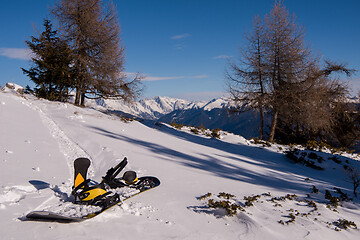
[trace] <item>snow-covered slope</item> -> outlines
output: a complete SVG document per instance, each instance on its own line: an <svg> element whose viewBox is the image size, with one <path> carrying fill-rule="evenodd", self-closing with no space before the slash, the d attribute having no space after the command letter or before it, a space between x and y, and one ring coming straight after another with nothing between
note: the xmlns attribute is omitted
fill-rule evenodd
<svg viewBox="0 0 360 240"><path fill-rule="evenodd" d="M352 184L346 181L343 166L329 160L331 153L321 153L326 170L320 171L290 162L283 153L286 147L274 145L266 147L252 143L242 137L231 134L222 135L220 140L193 133L190 129L179 131L163 124L154 124L150 121L140 122L124 122L114 116L106 115L93 109L76 107L70 104L50 102L16 94L0 92L0 219L2 239L75 239L79 240L106 239L250 239L337 239L357 239L360 234L359 230L351 228L347 230L336 231L338 219L346 219L360 225L360 209L359 200L344 202L336 209L331 210L326 207L328 201L324 197L325 190L329 190L334 194L333 187L338 187L350 196ZM140 175L155 175L162 181L158 188L137 196L88 221L72 224L23 221L26 214L35 209L50 209L55 202L59 206L69 204L73 175L73 161L78 157L89 157L92 162L89 177L98 182L108 169L120 161L124 156L128 157L129 163L125 170L133 169ZM245 208L230 218L223 210L208 207L205 200L199 200L200 196L210 192L216 195L222 191L237 196L228 200ZM344 163L360 168L356 155L337 156ZM246 206L246 196L252 196L254 206ZM318 194L312 191L314 185L319 190ZM296 194L297 198L285 195Z"/></svg>

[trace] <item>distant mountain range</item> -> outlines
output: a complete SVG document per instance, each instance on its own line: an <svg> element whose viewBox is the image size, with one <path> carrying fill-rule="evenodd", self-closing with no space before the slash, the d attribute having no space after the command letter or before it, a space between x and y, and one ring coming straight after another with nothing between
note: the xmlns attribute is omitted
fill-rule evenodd
<svg viewBox="0 0 360 240"><path fill-rule="evenodd" d="M244 113L230 113L229 109L236 107L236 104L228 98L220 98L209 101L195 102L167 97L157 97L150 99L144 99L130 104L120 100L100 99L96 101L97 105L115 113L124 114L143 119L155 120L161 122L169 123L173 122L180 123L191 126L198 126L202 125L207 128L212 129L220 128L220 129L244 136L245 138L249 138L258 136L259 121L257 113L253 111L249 111Z"/></svg>
<svg viewBox="0 0 360 240"><path fill-rule="evenodd" d="M258 113L252 110L241 113L231 113L230 109L236 107L236 104L228 98L219 98L209 101L195 102L167 97L155 97L151 99L144 99L130 104L120 100L105 100L101 99L96 101L97 106L103 107L108 111L112 111L118 114L123 114L139 118L153 120L166 123L174 122L191 126L198 126L202 125L206 128L213 129L217 128L237 134L241 135L246 138L259 137L260 122ZM353 104L360 104L360 99L357 97L352 97L347 99L347 101ZM269 126L270 124L270 119L265 121L265 126Z"/></svg>

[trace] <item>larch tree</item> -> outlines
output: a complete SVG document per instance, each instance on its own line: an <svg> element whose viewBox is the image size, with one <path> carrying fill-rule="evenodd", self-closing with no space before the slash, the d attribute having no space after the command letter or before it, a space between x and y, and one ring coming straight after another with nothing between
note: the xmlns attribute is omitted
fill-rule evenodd
<svg viewBox="0 0 360 240"><path fill-rule="evenodd" d="M124 71L124 65L125 57L124 48L121 42L119 23L115 8L112 2L107 6L100 0L58 0L51 11L58 23L58 27L71 46L73 54L75 68L77 69L77 73L75 81L76 91L75 105L84 105L84 98L107 98L112 97L130 100L136 98L140 91L139 85L142 78L137 74L133 80L128 79Z"/></svg>
<svg viewBox="0 0 360 240"><path fill-rule="evenodd" d="M231 72L227 74L229 91L236 101L246 101L250 107L260 110L261 125L260 130L260 136L263 136L263 118L265 112L271 115L271 123L268 135L268 140L273 141L277 132L283 140L295 142L299 136L306 138L313 137L331 128L331 109L334 103L346 95L346 86L329 77L334 72L344 72L349 75L350 71L345 66L326 61L325 66L321 66L319 59L314 57L304 41L304 28L297 24L295 15L290 15L285 6L280 2L276 2L270 13L266 15L263 22L256 16L252 30L246 39L248 44L240 50L240 64L230 64Z"/></svg>
<svg viewBox="0 0 360 240"><path fill-rule="evenodd" d="M304 31L302 27L296 24L294 14L292 17L281 2L276 2L270 14L265 16L266 28L266 60L267 70L271 87L270 100L269 104L272 114L272 121L269 132L268 140L273 142L275 135L275 131L277 126L279 114L284 115L291 115L289 111L301 111L300 106L296 104L302 99L303 95L302 93L306 92L303 85L306 84L306 76L313 62L310 50L305 46L304 37Z"/></svg>
<svg viewBox="0 0 360 240"><path fill-rule="evenodd" d="M327 61L325 61L325 65L321 65L318 60L314 60L305 75L305 80L298 85L298 90L291 95L288 101L283 107L281 111L280 122L281 126L277 128L278 134L283 141L288 143L291 142L304 143L309 140L329 140L335 126L334 122L334 112L339 110L336 106L346 102L346 97L348 93L348 86L337 79L332 77L333 73L344 73L347 75L352 74L345 66Z"/></svg>
<svg viewBox="0 0 360 240"><path fill-rule="evenodd" d="M259 112L260 118L260 139L262 139L264 135L264 107L267 101L268 87L268 78L265 63L265 49L264 26L259 16L256 16L253 22L253 30L245 35L247 45L244 47L240 48L240 56L239 63L230 63L230 70L226 72L227 84L229 92L234 101L237 102L245 103L246 106L242 105L241 110L255 109Z"/></svg>

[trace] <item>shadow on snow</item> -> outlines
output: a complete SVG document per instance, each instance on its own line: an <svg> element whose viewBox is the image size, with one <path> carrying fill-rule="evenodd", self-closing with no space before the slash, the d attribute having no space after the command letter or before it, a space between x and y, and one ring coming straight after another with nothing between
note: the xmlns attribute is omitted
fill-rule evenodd
<svg viewBox="0 0 360 240"><path fill-rule="evenodd" d="M224 142L216 139L209 139L176 130L165 125L159 125L149 121L146 121L142 123L151 128L155 128L159 131L185 141L211 148L216 149L215 153L211 154L204 153L200 153L195 156L182 151L180 146L176 149L169 148L163 145L157 144L153 138L153 142L134 138L116 132L93 126L87 126L99 134L118 140L127 142L144 147L160 156L164 160L171 160L183 165L209 172L216 176L229 179L272 188L279 190L295 192L299 191L309 193L311 186L303 180L307 177L311 179L313 184L320 184L336 186L344 185L345 181L340 182L332 177L327 171L314 170L301 165L292 163L283 154L242 144L236 144ZM263 168L261 172L256 171L258 168L251 168L247 165L251 165ZM350 185L346 185L349 190Z"/></svg>

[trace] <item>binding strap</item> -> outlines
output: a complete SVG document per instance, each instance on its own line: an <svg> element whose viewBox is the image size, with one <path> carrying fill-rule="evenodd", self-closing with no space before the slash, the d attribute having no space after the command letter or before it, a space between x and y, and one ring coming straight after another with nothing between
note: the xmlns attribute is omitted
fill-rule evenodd
<svg viewBox="0 0 360 240"><path fill-rule="evenodd" d="M97 201L111 193L106 191L105 188L104 184L101 183L97 185L90 187L89 188L87 184L91 181L89 180L90 179L86 180L75 188L73 189L72 194L75 198L75 202L80 203L84 203L88 204L95 205Z"/></svg>

